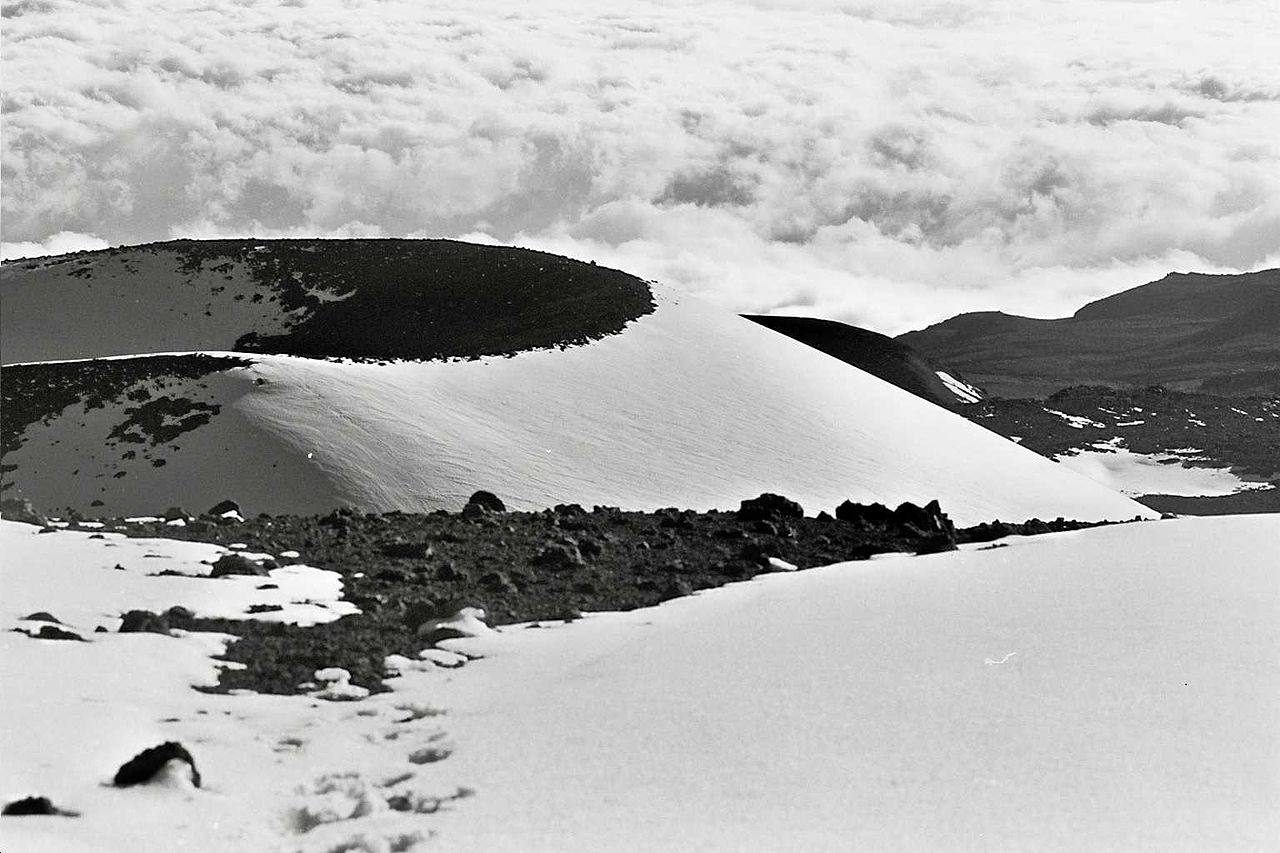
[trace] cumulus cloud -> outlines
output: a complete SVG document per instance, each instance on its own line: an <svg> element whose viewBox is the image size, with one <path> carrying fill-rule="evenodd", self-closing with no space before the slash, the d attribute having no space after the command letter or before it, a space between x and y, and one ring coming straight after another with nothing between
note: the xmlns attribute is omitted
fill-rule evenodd
<svg viewBox="0 0 1280 853"><path fill-rule="evenodd" d="M184 236L465 236L561 251L689 288L737 310L828 315L896 333L963 310L998 308L1042 315L1069 312L1084 301L1180 269L1240 270L1275 262L1280 250L1280 77L1272 58L1280 30L1269 0L1218 2L803 0L596 3L568 0L471 4L447 0L304 0L195 4L180 0L6 0L4 18L3 239L28 248L67 231L116 244Z"/></svg>

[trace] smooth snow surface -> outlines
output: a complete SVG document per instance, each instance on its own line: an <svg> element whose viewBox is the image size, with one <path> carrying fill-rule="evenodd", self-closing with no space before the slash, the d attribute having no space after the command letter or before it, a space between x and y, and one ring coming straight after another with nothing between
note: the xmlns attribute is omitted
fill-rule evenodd
<svg viewBox="0 0 1280 853"><path fill-rule="evenodd" d="M5 632L5 685L2 702L5 760L0 767L0 797L44 794L84 817L0 819L0 849L134 851L852 850L1266 850L1280 846L1280 560L1280 515L1179 519L1004 541L1001 545L923 557L894 556L806 571L778 573L632 613L592 615L571 625L512 626L411 658L396 656L393 692L344 703L304 697L212 696L186 686L211 680L219 638L105 635L87 644L32 640ZM133 753L166 738L189 745L206 782L202 790L115 789L99 784ZM85 582L45 599L68 612L92 610L104 587ZM23 525L4 524L2 544L55 542L71 533L37 535ZM105 542L77 537L81 555L92 559ZM7 550L3 578L6 596L17 588Z"/></svg>
<svg viewBox="0 0 1280 853"><path fill-rule="evenodd" d="M58 419L40 441L32 440L6 458L32 474L25 495L41 507L102 498L109 513L138 513L232 496L250 513L324 511L341 502L370 510L460 508L476 489L494 490L511 508L534 509L570 502L650 509L672 505L695 509L735 509L741 500L772 490L799 501L811 515L845 501L922 504L935 497L957 523L1063 517L1089 520L1152 517L1150 510L858 369L735 315L655 287L659 308L621 333L583 346L472 361L372 364L254 355L255 364L182 386L182 393L223 406L211 423L179 438L181 452L163 452L167 462L94 460L121 415L110 408Z"/></svg>
<svg viewBox="0 0 1280 853"><path fill-rule="evenodd" d="M1076 451L1055 457L1061 465L1126 495L1136 496L1157 494L1187 496L1222 496L1248 490L1272 488L1269 483L1244 481L1227 468L1202 467L1183 464L1196 458L1192 455L1175 452L1159 454L1140 454L1121 447L1114 439L1111 444L1099 443L1101 449Z"/></svg>

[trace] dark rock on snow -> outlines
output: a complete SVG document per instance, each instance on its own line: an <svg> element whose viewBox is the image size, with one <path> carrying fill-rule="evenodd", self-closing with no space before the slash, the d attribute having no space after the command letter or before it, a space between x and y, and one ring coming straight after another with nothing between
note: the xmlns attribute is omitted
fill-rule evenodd
<svg viewBox="0 0 1280 853"><path fill-rule="evenodd" d="M4 816L55 816L78 817L79 813L58 808L46 797L38 797L32 796L7 803L0 812Z"/></svg>
<svg viewBox="0 0 1280 853"><path fill-rule="evenodd" d="M192 611L184 607L174 605L162 614L144 610L132 610L123 615L119 633L151 633L168 634L172 628L188 630L195 625L195 617Z"/></svg>
<svg viewBox="0 0 1280 853"><path fill-rule="evenodd" d="M21 618L30 621L39 621L57 624L63 624L61 621L48 612L42 611L37 611Z"/></svg>
<svg viewBox="0 0 1280 853"><path fill-rule="evenodd" d="M196 788L201 787L201 778L192 756L186 748L179 743L170 741L145 750L120 767L113 780L113 784L118 787L127 787L150 782L167 763L174 760L183 761L190 766L192 782Z"/></svg>
<svg viewBox="0 0 1280 853"><path fill-rule="evenodd" d="M230 575L264 575L268 572L263 565L254 562L239 554L225 554L214 563L209 577L214 578Z"/></svg>
<svg viewBox="0 0 1280 853"><path fill-rule="evenodd" d="M77 634L60 628L53 625L43 625L39 631L34 633L17 629L19 633L23 633L32 638L43 640L78 641L84 641L84 638Z"/></svg>

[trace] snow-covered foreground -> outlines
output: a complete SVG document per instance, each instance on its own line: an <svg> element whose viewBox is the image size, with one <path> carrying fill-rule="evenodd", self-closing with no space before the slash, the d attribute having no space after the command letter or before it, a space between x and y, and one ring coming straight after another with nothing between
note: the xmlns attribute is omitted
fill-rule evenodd
<svg viewBox="0 0 1280 853"><path fill-rule="evenodd" d="M479 660L436 650L413 662L399 659L392 692L349 704L302 697L208 696L186 687L214 676L207 655L221 643L202 636L95 635L91 644L34 640L5 632L1 797L45 794L83 817L0 818L0 847L17 850L910 850L1260 850L1280 845L1280 561L1280 516L1181 519L1006 541L1001 546L926 557L895 557L760 578L632 613L594 615L574 625L520 626L444 644ZM37 598L45 609L85 613L103 593L92 554L110 541L4 523L3 627ZM206 780L204 789L114 789L101 784L134 751L174 738L190 747ZM82 581L32 587L35 565ZM68 565L52 549L74 547L91 560Z"/></svg>

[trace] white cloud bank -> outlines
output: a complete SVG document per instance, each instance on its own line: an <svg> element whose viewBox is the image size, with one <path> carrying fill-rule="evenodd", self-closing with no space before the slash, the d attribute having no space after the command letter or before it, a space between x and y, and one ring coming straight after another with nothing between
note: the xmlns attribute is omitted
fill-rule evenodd
<svg viewBox="0 0 1280 853"><path fill-rule="evenodd" d="M1280 75L1273 58L1280 27L1270 0L1015 2L868 0L602 4L568 0L539 3L388 0L249 0L215 5L191 0L6 0L4 65L3 220L7 254L20 254L64 232L116 244L191 236L480 236L601 261L697 291L736 309L817 313L896 332L975 307L1060 315L1089 299L1181 269L1242 270L1280 263Z"/></svg>

